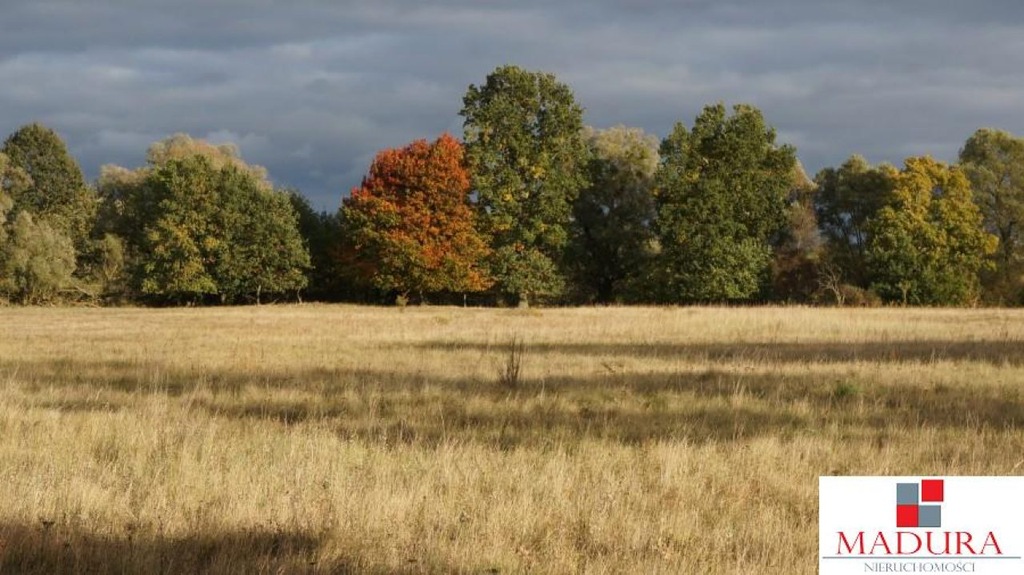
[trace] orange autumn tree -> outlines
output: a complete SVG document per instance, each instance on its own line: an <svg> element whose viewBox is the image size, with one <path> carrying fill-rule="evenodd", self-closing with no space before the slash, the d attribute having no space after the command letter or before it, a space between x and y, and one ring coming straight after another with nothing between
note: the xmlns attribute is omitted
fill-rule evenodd
<svg viewBox="0 0 1024 575"><path fill-rule="evenodd" d="M491 283L484 270L483 260L490 251L475 227L475 213L470 203L470 185L461 142L445 133L433 143L417 140L402 148L384 150L378 153L360 187L353 189L351 196L343 201L343 213L350 256L359 275L377 288L406 296L411 293L419 295L447 292L471 292L485 290Z"/></svg>

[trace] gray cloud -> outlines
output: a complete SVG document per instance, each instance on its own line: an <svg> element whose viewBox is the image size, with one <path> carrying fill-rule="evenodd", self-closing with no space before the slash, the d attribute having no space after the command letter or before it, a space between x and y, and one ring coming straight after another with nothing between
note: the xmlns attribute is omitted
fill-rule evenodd
<svg viewBox="0 0 1024 575"><path fill-rule="evenodd" d="M663 137L676 121L690 122L704 104L748 102L760 107L785 141L793 143L811 172L858 152L875 161L900 162L905 156L929 153L950 161L973 130L988 125L1024 134L1024 76L1024 11L1013 1L867 0L855 3L825 0L719 1L690 0L446 1L383 0L359 2L248 0L40 1L4 6L0 26L0 134L31 121L42 121L61 132L91 178L103 163L139 166L149 143L177 132L238 144L247 160L266 165L277 184L298 187L323 209L335 209L342 195L359 182L376 150L462 129L458 113L465 88L505 62L553 72L572 86L594 126L628 123Z"/></svg>

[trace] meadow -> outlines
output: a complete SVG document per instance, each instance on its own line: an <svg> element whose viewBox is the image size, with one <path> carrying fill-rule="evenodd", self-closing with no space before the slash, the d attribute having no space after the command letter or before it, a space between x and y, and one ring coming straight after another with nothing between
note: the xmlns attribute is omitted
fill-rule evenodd
<svg viewBox="0 0 1024 575"><path fill-rule="evenodd" d="M817 479L819 475L1012 475L1024 473L1024 312L1005 310L748 308L467 309L440 307L382 308L308 305L201 309L0 308L0 573L815 573L817 569Z"/></svg>

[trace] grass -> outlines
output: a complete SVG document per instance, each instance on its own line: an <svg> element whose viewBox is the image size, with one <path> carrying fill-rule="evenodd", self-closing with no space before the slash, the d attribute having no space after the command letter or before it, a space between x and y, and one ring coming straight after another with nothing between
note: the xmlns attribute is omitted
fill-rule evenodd
<svg viewBox="0 0 1024 575"><path fill-rule="evenodd" d="M621 573L815 573L817 564L817 476L824 474L964 475L1021 474L1024 465L1024 312L1002 310L641 308L553 310L397 309L306 305L213 309L0 309L0 573ZM515 384L504 381L515 359Z"/></svg>

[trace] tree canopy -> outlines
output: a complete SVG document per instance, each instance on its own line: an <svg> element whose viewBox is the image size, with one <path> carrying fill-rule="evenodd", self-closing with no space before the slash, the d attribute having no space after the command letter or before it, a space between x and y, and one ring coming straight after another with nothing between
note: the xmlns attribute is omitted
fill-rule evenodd
<svg viewBox="0 0 1024 575"><path fill-rule="evenodd" d="M1016 137L1006 132L992 129L981 129L974 133L967 141L960 154L960 161L967 176L971 183L975 200L982 212L985 229L999 238L999 245L996 257L997 267L988 286L994 301L1020 303L1024 297L1024 193L1024 139Z"/></svg>
<svg viewBox="0 0 1024 575"><path fill-rule="evenodd" d="M307 270L307 287L304 291L310 298L323 301L338 301L352 294L345 280L345 271L341 258L343 240L340 210L328 212L315 210L309 200L299 190L289 189L286 192L297 217L299 232L310 255L310 266Z"/></svg>
<svg viewBox="0 0 1024 575"><path fill-rule="evenodd" d="M309 256L298 232L295 212L286 193L274 190L261 168L245 164L233 148L218 147L177 135L150 148L149 166L133 170L106 166L98 184L104 201L102 230L124 239L130 286L145 296L166 301L200 301L212 295L224 302L258 300L265 293L284 293L305 287Z"/></svg>
<svg viewBox="0 0 1024 575"><path fill-rule="evenodd" d="M491 283L482 265L488 249L475 226L476 217L469 200L470 184L461 142L445 133L432 143L420 139L402 148L385 150L378 153L361 185L343 203L343 216L356 265L365 278L377 288L386 291L395 291L404 296L411 292L420 295L442 292L474 292L487 288Z"/></svg>
<svg viewBox="0 0 1024 575"><path fill-rule="evenodd" d="M71 240L62 231L51 226L45 221L36 221L29 211L21 211L12 223L9 235L0 242L0 293L22 303L31 304L49 301L57 296L60 291L70 286L75 268L75 251Z"/></svg>
<svg viewBox="0 0 1024 575"><path fill-rule="evenodd" d="M664 302L712 302L750 300L759 294L767 280L771 255L771 240L785 227L787 198L795 165L795 152L791 147L775 145L775 130L767 125L760 111L750 106L737 105L729 116L723 104L705 107L690 131L680 122L661 145L661 164L655 178L660 248L655 275Z"/></svg>
<svg viewBox="0 0 1024 575"><path fill-rule="evenodd" d="M1024 139L996 129L979 129L965 143L956 166L913 156L899 169L887 164L873 166L856 153L839 166L822 168L812 180L757 107L719 103L704 107L690 126L677 122L661 142L639 129L620 126L602 130L583 127L583 109L570 87L549 73L508 65L495 68L480 85L469 85L462 98L463 142L449 135L379 150L360 184L330 209L322 210L296 189L278 190L263 167L244 161L238 148L177 134L150 145L142 167L103 166L95 185L90 185L57 132L40 124L26 124L6 138L0 148L0 302L80 302L168 304L234 304L286 298L375 303L412 300L488 304L742 303L763 302L942 305L1024 305Z"/></svg>
<svg viewBox="0 0 1024 575"><path fill-rule="evenodd" d="M28 211L37 219L44 219L51 225L71 238L79 251L86 251L96 212L97 201L95 193L86 183L81 170L74 158L70 155L64 142L54 130L34 122L22 127L8 137L0 151L7 157L11 167L18 169L22 180L11 187L10 192L14 201L14 212Z"/></svg>
<svg viewBox="0 0 1024 575"><path fill-rule="evenodd" d="M812 302L818 297L820 278L822 272L825 247L814 207L814 201L819 189L808 177L801 163L795 162L787 202L786 224L773 243L774 257L772 263L772 282L771 295L779 300L793 302Z"/></svg>
<svg viewBox="0 0 1024 575"><path fill-rule="evenodd" d="M582 190L573 207L572 239L568 259L578 297L584 301L604 303L642 299L638 285L645 271L652 251L654 214L653 183L659 160L657 138L638 129L618 126L605 130L588 129L585 134L590 156L587 166L588 185Z"/></svg>
<svg viewBox="0 0 1024 575"><path fill-rule="evenodd" d="M927 157L906 159L904 170L896 174L892 194L875 218L870 221L868 232L873 237L866 256L875 291L886 300L915 305L964 305L972 302L978 296L978 274L996 248L998 239L981 228L982 214L972 200L970 184L960 167L946 165Z"/></svg>
<svg viewBox="0 0 1024 575"><path fill-rule="evenodd" d="M461 114L464 119L466 154L473 189L476 193L482 228L493 248L492 271L502 291L519 298L521 304L536 296L552 296L561 293L565 283L561 268L568 239L573 203L585 184L586 146L583 137L582 109L568 86L558 81L552 74L527 71L515 66L502 66L491 73L483 85L468 87Z"/></svg>
<svg viewBox="0 0 1024 575"><path fill-rule="evenodd" d="M897 170L891 166L885 165L873 167L862 156L854 155L837 168L825 168L816 175L815 180L818 187L814 202L818 222L828 246L830 263L843 274L843 282L861 287L867 287L870 282L866 261L870 240L868 230L870 221L890 198L895 181Z"/></svg>

